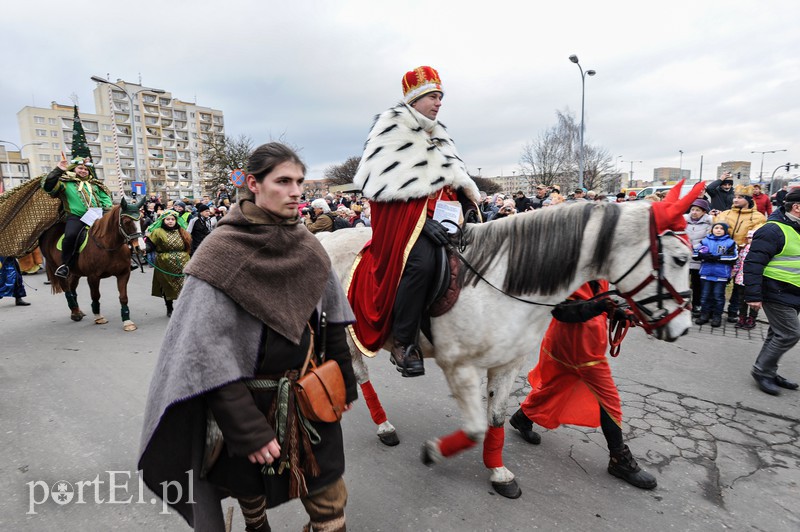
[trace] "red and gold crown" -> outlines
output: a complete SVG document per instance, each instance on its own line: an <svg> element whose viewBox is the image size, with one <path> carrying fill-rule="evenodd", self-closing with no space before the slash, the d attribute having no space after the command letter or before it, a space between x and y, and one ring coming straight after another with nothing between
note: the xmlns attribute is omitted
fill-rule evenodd
<svg viewBox="0 0 800 532"><path fill-rule="evenodd" d="M403 76L402 83L404 98L405 102L410 104L415 100L426 94L433 92L439 92L443 94L440 77L437 71L433 68L429 66L421 66L408 72Z"/></svg>

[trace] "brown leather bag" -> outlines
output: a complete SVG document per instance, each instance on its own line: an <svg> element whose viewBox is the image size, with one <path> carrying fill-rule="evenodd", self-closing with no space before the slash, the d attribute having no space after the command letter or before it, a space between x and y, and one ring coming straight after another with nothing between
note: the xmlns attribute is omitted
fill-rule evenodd
<svg viewBox="0 0 800 532"><path fill-rule="evenodd" d="M340 421L344 410L346 397L344 381L338 363L331 359L317 366L313 359L314 341L314 334L312 329L308 354L300 375L295 384L295 396L300 409L304 417L311 421L326 422L331 423ZM310 362L312 367L308 368Z"/></svg>

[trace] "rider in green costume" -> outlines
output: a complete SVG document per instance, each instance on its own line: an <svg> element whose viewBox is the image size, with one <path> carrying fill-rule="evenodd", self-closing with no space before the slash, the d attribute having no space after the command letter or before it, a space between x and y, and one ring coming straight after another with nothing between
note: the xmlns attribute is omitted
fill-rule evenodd
<svg viewBox="0 0 800 532"><path fill-rule="evenodd" d="M94 178L90 170L92 165L91 160L77 157L68 162L62 159L58 164L42 181L42 189L51 196L59 198L66 215L66 224L62 248L62 264L55 270L55 275L62 278L67 278L69 274L69 268L74 266L77 238L82 228L90 226L82 218L90 208L101 208L104 212L112 208L112 202L110 192L98 179Z"/></svg>

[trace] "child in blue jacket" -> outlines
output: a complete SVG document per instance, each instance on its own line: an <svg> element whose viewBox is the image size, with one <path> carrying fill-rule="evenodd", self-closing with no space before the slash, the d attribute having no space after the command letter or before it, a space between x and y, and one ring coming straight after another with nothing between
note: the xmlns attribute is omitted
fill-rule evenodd
<svg viewBox="0 0 800 532"><path fill-rule="evenodd" d="M711 327L720 327L725 301L725 288L731 277L731 272L738 255L736 243L729 235L729 226L723 222L717 222L712 225L711 233L695 246L695 251L693 257L701 261L700 276L702 285L701 306L701 313L694 323L701 325L711 321Z"/></svg>

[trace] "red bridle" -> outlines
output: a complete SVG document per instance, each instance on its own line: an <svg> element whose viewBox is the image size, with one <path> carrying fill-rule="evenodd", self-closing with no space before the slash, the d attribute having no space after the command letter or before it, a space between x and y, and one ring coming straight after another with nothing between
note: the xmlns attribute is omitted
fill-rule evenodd
<svg viewBox="0 0 800 532"><path fill-rule="evenodd" d="M650 217L650 245L628 271L611 284L615 286L632 272L649 253L651 258L652 270L644 280L631 290L625 293L617 291L618 295L626 300L639 326L643 328L647 334L653 334L654 330L663 327L690 305L692 291L678 292L664 276L663 269L662 237L672 236L679 239L689 246L684 233L670 230L657 234L654 215L651 210ZM657 294L636 302L633 297L653 282L657 282ZM678 306L671 312L667 312L662 302L669 299L674 300ZM652 303L657 303L658 311L654 312L646 306Z"/></svg>

